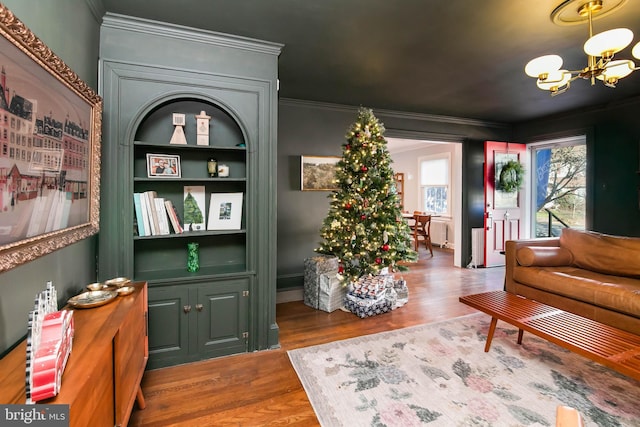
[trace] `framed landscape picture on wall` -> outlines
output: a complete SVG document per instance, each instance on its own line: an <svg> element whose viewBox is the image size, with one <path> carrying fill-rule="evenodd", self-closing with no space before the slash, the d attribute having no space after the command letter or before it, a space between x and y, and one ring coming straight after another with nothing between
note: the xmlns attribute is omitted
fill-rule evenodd
<svg viewBox="0 0 640 427"><path fill-rule="evenodd" d="M335 178L336 165L341 158L333 156L301 156L301 191L330 191L336 189Z"/></svg>
<svg viewBox="0 0 640 427"><path fill-rule="evenodd" d="M99 228L99 193L102 99L20 21L4 5L0 4L0 63L2 67L0 101L0 272L12 268L97 233Z"/></svg>

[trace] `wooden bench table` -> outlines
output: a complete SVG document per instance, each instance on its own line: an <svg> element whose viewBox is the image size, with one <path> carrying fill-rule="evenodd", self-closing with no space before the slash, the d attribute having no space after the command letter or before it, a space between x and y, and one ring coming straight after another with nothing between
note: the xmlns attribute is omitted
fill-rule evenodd
<svg viewBox="0 0 640 427"><path fill-rule="evenodd" d="M498 319L516 326L519 330L517 343L521 344L524 330L635 379L640 381L640 336L562 310L504 291L495 291L460 297L461 302L492 316L484 352L489 351Z"/></svg>

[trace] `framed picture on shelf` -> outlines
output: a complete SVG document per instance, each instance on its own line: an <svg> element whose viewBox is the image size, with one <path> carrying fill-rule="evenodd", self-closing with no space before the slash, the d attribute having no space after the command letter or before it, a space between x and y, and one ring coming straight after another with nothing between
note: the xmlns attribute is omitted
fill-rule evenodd
<svg viewBox="0 0 640 427"><path fill-rule="evenodd" d="M239 230L241 225L243 198L243 193L211 193L208 223L207 230Z"/></svg>
<svg viewBox="0 0 640 427"><path fill-rule="evenodd" d="M147 174L149 178L181 178L180 155L175 155L157 154L147 153Z"/></svg>
<svg viewBox="0 0 640 427"><path fill-rule="evenodd" d="M334 181L335 177L336 165L341 158L332 156L301 156L301 191L330 191L336 189Z"/></svg>
<svg viewBox="0 0 640 427"><path fill-rule="evenodd" d="M185 186L184 189L183 209L184 231L201 231L206 229L205 222L205 186Z"/></svg>
<svg viewBox="0 0 640 427"><path fill-rule="evenodd" d="M100 147L103 100L84 82L5 6L0 3L0 63L2 67L2 100L0 108L3 117L3 152L0 158L0 212L2 219L0 230L0 271L5 271L98 233L99 227L99 205Z"/></svg>

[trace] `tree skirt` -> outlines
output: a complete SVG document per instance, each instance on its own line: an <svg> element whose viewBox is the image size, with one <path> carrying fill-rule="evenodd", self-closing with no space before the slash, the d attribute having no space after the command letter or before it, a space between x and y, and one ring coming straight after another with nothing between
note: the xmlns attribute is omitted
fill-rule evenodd
<svg viewBox="0 0 640 427"><path fill-rule="evenodd" d="M503 322L498 323L490 351L485 354L484 349L490 318L483 314L475 314L443 322L413 327L288 351L289 356L322 426L358 426L555 426L556 406L563 405L575 408L581 413L587 426L640 426L640 383L605 367L525 332L522 346L516 344L517 329Z"/></svg>

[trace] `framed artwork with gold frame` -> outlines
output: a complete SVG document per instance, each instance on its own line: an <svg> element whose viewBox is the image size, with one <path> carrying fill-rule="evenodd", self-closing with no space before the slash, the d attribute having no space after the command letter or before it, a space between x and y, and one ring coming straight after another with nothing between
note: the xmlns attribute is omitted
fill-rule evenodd
<svg viewBox="0 0 640 427"><path fill-rule="evenodd" d="M84 82L7 8L0 3L0 87L0 271L5 271L93 235L99 231L99 193L102 99Z"/></svg>

